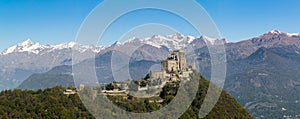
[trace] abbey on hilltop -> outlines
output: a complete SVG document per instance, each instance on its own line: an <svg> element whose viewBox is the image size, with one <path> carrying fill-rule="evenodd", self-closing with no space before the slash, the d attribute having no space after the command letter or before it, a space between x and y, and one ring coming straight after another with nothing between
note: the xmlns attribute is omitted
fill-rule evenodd
<svg viewBox="0 0 300 119"><path fill-rule="evenodd" d="M185 52L182 50L176 50L178 51L174 51L168 55L167 59L162 61L161 64L162 70L160 71L151 71L150 74L150 79L152 80L163 79L165 83L166 82L179 81L190 78L189 77L189 74L193 72L191 71L196 69L195 63L194 62L190 65L187 64L185 56Z"/></svg>
<svg viewBox="0 0 300 119"><path fill-rule="evenodd" d="M163 60L161 63L161 71L150 71L150 73L144 79L135 81L135 84L133 84L133 81L117 82L112 83L107 86L105 86L104 90L101 91L104 93L110 94L123 93L127 93L132 90L141 92L146 91L152 90L156 90L156 92L159 92L162 87L164 87L166 83L169 83L181 81L185 82L190 80L189 74L193 73L193 70L197 69L194 62L189 65L188 66L186 58L185 56L185 52L182 50L176 50L167 55L167 59Z"/></svg>

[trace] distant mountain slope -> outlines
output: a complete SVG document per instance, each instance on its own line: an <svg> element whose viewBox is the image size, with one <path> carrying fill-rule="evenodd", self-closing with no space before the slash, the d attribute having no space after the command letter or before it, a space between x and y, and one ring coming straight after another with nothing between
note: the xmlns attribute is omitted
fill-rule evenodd
<svg viewBox="0 0 300 119"><path fill-rule="evenodd" d="M261 48L254 53L248 57L244 59L237 62L233 67L237 68L238 66L239 71L231 72L231 75L228 75L226 81L225 89L231 93L240 103L244 105L246 109L250 111L252 115L256 117L277 118L282 117L285 115L290 115L294 117L298 114L300 104L297 103L300 98L299 92L300 90L300 74L298 73L300 70L300 55L296 53L299 49L293 46L287 46L285 47Z"/></svg>
<svg viewBox="0 0 300 119"><path fill-rule="evenodd" d="M18 88L25 89L43 89L51 87L58 85L66 86L73 85L74 87L74 80L72 74L72 66L68 65L64 65L62 66L58 66L45 73L31 75L28 79L24 80L18 87ZM80 63L76 65L82 66L86 66L86 64L95 64L97 73L98 80L102 83L109 83L113 81L119 77L113 77L112 73L111 62L111 58L113 54L118 56L118 62L122 62L122 60L129 57L123 53L116 51L111 51L104 54L100 55L96 57L95 62L92 61L94 60L86 60L81 63ZM129 68L128 69L129 73L131 77L127 77L126 79L117 79L120 80L124 80L131 79L135 80L143 78L149 73L149 71L154 64L159 64L161 63L152 61L144 60L139 60L137 61L132 59L129 63L129 64L122 66L121 69L116 70L117 74L122 76L122 74L127 73L125 69ZM124 76L121 78L125 78Z"/></svg>
<svg viewBox="0 0 300 119"><path fill-rule="evenodd" d="M71 74L71 66L58 66L49 71L45 73L39 74L35 74L31 75L28 79L24 80L18 87L18 88L31 90L44 89L53 87L58 85L66 87L71 86L75 86L73 77Z"/></svg>
<svg viewBox="0 0 300 119"><path fill-rule="evenodd" d="M295 92L299 92L300 72L300 39L299 34L292 34L280 32L275 30L251 39L235 43L229 43L225 44L227 59L227 75L224 89L230 93L234 97L250 112L252 116L259 118L280 118L290 116L290 118L297 118L299 111L299 95ZM200 71L206 79L210 79L211 67L211 62L209 53L206 47L195 50L199 55L197 59Z"/></svg>
<svg viewBox="0 0 300 119"><path fill-rule="evenodd" d="M212 110L205 118L233 118L244 119L248 119L252 118L250 114L229 94L224 90L223 90L218 101ZM194 78L196 77L200 77L199 82L198 92L197 93L196 98L193 102L191 107L187 110L185 114L183 114L181 118L183 119L190 118L196 118L195 115L197 115L200 108L199 108L203 102L204 99L207 93L208 88L209 84L209 81L208 81L199 74L196 74Z"/></svg>
<svg viewBox="0 0 300 119"><path fill-rule="evenodd" d="M300 95L296 92L300 91L299 85L300 83L300 61L299 46L297 43L300 39L292 39L295 43L286 44L276 43L270 43L264 42L265 44L256 48L253 53L250 49L244 51L231 49L232 46L227 46L227 75L224 88L234 97L250 112L253 117L264 118L281 118L284 116L289 116L292 118L296 118L299 112L299 103ZM210 78L210 58L207 49L203 48L198 52L202 52L198 59L200 67L200 70L204 76ZM281 42L292 42L287 40L292 40L290 39L281 39ZM240 55L235 55L238 51ZM245 48L242 44L241 49ZM267 39L263 39L267 41L272 42ZM285 34L279 34L285 36Z"/></svg>

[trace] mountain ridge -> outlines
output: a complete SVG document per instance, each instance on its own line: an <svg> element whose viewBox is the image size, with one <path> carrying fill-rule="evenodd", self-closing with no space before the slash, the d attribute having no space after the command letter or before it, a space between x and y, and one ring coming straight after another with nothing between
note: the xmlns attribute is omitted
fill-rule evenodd
<svg viewBox="0 0 300 119"><path fill-rule="evenodd" d="M13 53L20 53L24 52L33 53L39 55L43 55L39 53L45 50L50 52L51 51L59 49L74 48L75 48L75 46L79 47L78 50L81 50L79 51L84 52L84 50L91 49L95 52L100 52L98 51L104 48L103 46L92 46L94 45L88 46L84 46L74 42L64 43L59 44L55 45L48 45L50 44L43 45L39 43L35 43L33 42L29 39L28 39L24 41L8 48L4 50L1 54L2 55L7 55Z"/></svg>
<svg viewBox="0 0 300 119"><path fill-rule="evenodd" d="M133 38L128 41L107 46L86 46L73 42L54 45L42 45L38 43L34 43L30 40L27 40L5 50L0 56L0 68L4 69L0 71L1 81L6 82L11 82L8 84L15 84L19 85L22 81L26 79L27 75L23 78L13 78L18 75L17 68L29 73L42 73L48 71L55 66L64 65L69 65L73 62L72 57L73 52L74 54L79 55L76 63L83 61L96 55L100 55L113 50L122 52L129 56L133 57L136 60L147 60L160 61L169 51L179 49L194 49L205 48L208 43L212 44L220 41L224 43L227 54L227 59L230 60L241 59L250 55L261 47L266 47L266 48L279 45L286 45L293 44L300 48L300 36L299 38L280 31L272 31L251 39L238 42L237 43L229 42L225 39L220 39L212 40L204 36L197 38L190 36L186 36L178 33L164 36L156 35L146 38ZM0 89L5 89L14 88L15 86L0 87ZM270 37L273 33L274 37Z"/></svg>

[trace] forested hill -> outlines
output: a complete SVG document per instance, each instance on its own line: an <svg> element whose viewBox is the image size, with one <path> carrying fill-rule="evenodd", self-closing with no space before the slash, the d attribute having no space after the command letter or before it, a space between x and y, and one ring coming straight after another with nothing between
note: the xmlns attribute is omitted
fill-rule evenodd
<svg viewBox="0 0 300 119"><path fill-rule="evenodd" d="M18 118L25 119L30 118L39 119L43 118L44 119L67 118L94 118L86 109L82 102L77 94L68 96L63 94L65 87L55 86L57 87L50 88L43 90L21 90L19 89L2 91L0 94L0 119L11 118ZM235 99L230 96L227 92L223 91L219 100L216 105L206 118L252 118L249 114L241 105L237 103ZM182 115L181 119L198 118L198 113L208 88L209 82L201 77L200 75L196 75L200 78L200 85L195 99L189 109ZM114 103L128 111L135 112L150 112L162 108L155 102L149 102L149 100L133 100L127 99L127 103L120 105L118 103ZM173 93L168 93L173 91L177 89L166 85L163 89L167 95L162 96L165 97L172 97ZM135 108L127 108L125 107L137 107ZM114 99L111 100L114 101Z"/></svg>
<svg viewBox="0 0 300 119"><path fill-rule="evenodd" d="M38 119L56 119L60 118L64 119L85 118L94 118L85 108L80 99L78 95L71 95L67 96L63 94L65 88L58 86L43 90L34 90L36 91L28 90L19 90L21 89L1 91L0 96L0 118L3 119L7 118L8 119L14 118L25 119L31 119L29 118Z"/></svg>

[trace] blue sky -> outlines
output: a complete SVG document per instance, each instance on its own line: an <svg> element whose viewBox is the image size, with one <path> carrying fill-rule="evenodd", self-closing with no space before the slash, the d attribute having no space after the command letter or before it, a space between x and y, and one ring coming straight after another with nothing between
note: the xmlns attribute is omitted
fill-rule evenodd
<svg viewBox="0 0 300 119"><path fill-rule="evenodd" d="M95 7L103 1L101 0L0 0L0 51L1 51L8 47L23 41L29 38L33 41L45 44L56 44L66 42L74 41L76 37L77 32L85 18L90 12ZM300 0L217 0L196 0L208 13L214 21L220 31L222 36L230 41L238 41L253 37L269 31L277 29L284 32L299 33L300 31ZM176 24L175 29L179 30L179 32L188 35L197 35L190 27L190 26L181 19L171 14L155 10L144 10L128 14L114 24L111 30L108 30L106 37L111 38L111 42L108 41L103 44L109 44L114 41L123 33L131 27L139 23L156 22L167 25Z"/></svg>

